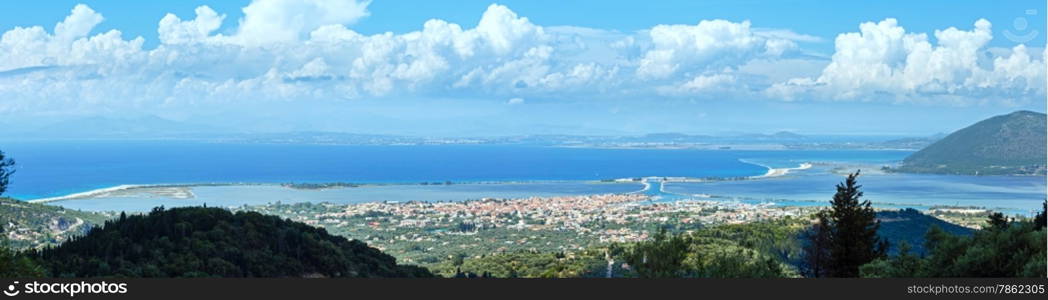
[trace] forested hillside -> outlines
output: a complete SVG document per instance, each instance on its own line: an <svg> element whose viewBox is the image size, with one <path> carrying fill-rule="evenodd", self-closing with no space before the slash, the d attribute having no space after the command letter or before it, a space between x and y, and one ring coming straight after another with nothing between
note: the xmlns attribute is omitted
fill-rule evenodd
<svg viewBox="0 0 1048 300"><path fill-rule="evenodd" d="M53 276L69 277L121 276L134 277L427 277L432 276L428 270L412 266L397 265L395 258L358 241L328 234L325 230L300 223L252 212L232 213L224 209L196 207L165 209L160 207L145 215L121 216L89 231L86 235L75 237L57 247L29 251L25 253Z"/></svg>
<svg viewBox="0 0 1048 300"><path fill-rule="evenodd" d="M980 175L1009 174L1045 174L1046 151L1046 114L1028 111L1018 111L1010 114L997 116L979 122L951 134L906 158L902 166L896 170L905 172Z"/></svg>

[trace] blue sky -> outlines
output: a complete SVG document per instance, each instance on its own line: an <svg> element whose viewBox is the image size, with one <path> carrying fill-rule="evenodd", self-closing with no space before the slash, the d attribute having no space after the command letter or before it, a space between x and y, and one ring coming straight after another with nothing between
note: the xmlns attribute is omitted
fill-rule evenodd
<svg viewBox="0 0 1048 300"><path fill-rule="evenodd" d="M880 1L873 3L842 1L387 1L318 1L248 0L242 1L68 1L0 2L0 113L9 125L31 127L95 116L111 118L146 115L233 131L285 131L308 130L427 135L580 134L633 134L670 131L702 133L797 131L802 133L919 135L950 131L985 117L1021 109L1045 111L1045 3L1041 1Z"/></svg>

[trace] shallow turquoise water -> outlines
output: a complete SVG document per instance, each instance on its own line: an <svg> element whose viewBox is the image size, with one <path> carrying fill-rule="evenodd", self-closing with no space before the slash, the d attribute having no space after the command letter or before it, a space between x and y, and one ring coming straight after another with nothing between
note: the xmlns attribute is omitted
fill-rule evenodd
<svg viewBox="0 0 1048 300"><path fill-rule="evenodd" d="M876 206L925 208L936 205L971 206L1001 209L1009 213L1030 215L1042 209L1041 204L1047 194L1044 176L971 176L916 174L879 174L872 173L859 176L859 182L863 187L864 196ZM705 194L725 197L742 201L773 202L786 205L827 205L835 191L835 185L844 179L843 175L834 174L825 168L817 168L792 172L787 176L760 180L690 183L668 183L664 189L668 192L682 194Z"/></svg>

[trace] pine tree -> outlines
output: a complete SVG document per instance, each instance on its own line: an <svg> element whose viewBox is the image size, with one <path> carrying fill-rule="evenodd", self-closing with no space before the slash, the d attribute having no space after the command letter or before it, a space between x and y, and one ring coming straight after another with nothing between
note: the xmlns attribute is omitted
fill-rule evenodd
<svg viewBox="0 0 1048 300"><path fill-rule="evenodd" d="M9 178L15 171L12 169L15 164L15 160L6 157L2 151L0 151L0 194L1 196L6 190L9 183Z"/></svg>
<svg viewBox="0 0 1048 300"><path fill-rule="evenodd" d="M1039 230L1045 228L1048 222L1048 219L1045 218L1048 217L1048 200L1042 203L1043 210L1035 216L1034 221L1035 230Z"/></svg>
<svg viewBox="0 0 1048 300"><path fill-rule="evenodd" d="M988 229L993 230L1000 230L1007 229L1009 225L1009 221L1002 213L998 212L994 212L989 215L987 221Z"/></svg>
<svg viewBox="0 0 1048 300"><path fill-rule="evenodd" d="M831 203L831 209L829 213L830 245L829 249L830 263L826 273L832 277L857 277L859 273L859 267L876 259L884 257L888 248L887 242L879 237L877 231L881 223L876 218L876 214L868 200L861 200L863 193L857 182L858 172L849 174L845 181L836 186L837 191Z"/></svg>
<svg viewBox="0 0 1048 300"><path fill-rule="evenodd" d="M828 274L829 260L830 256L829 252L830 238L830 223L829 216L827 211L821 211L816 214L817 223L812 225L810 229L804 232L804 239L806 243L803 248L803 259L802 263L804 275L810 277L826 277Z"/></svg>

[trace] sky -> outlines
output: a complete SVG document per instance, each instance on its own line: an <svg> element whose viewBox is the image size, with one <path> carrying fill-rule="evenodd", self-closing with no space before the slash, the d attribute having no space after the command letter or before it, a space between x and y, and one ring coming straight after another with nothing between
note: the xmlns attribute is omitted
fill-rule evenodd
<svg viewBox="0 0 1048 300"><path fill-rule="evenodd" d="M441 136L544 134L630 135L657 132L704 134L791 131L806 134L925 135L952 131L987 117L1022 110L1046 111L1046 5L1044 1L884 1L857 4L850 1L425 1L359 0L127 1L0 1L0 126L17 131L102 119L134 121L143 116L156 116L187 127L240 132L324 131Z"/></svg>

